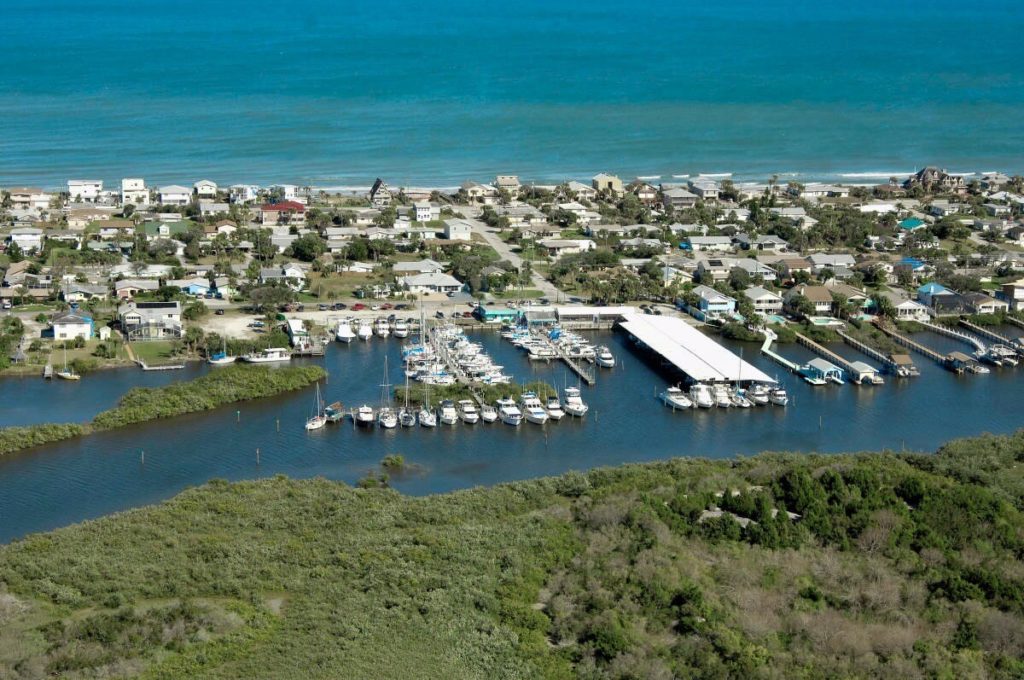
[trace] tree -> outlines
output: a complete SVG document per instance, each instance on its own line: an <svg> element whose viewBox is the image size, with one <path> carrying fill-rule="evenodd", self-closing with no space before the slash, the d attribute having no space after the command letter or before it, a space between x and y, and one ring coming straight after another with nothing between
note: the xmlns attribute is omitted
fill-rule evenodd
<svg viewBox="0 0 1024 680"><path fill-rule="evenodd" d="M892 301L886 296L879 293L872 296L872 300L877 314L883 318L894 319L896 316L896 308Z"/></svg>
<svg viewBox="0 0 1024 680"><path fill-rule="evenodd" d="M280 285L267 285L258 287L249 290L249 298L253 305L256 309L265 312L275 309L281 305L294 301L295 297L295 292L286 286Z"/></svg>
<svg viewBox="0 0 1024 680"><path fill-rule="evenodd" d="M24 253L22 249L17 243L12 241L7 251L8 258L11 263L16 263L24 260Z"/></svg>
<svg viewBox="0 0 1024 680"><path fill-rule="evenodd" d="M322 238L316 234L311 233L307 233L294 241L290 246L292 255L299 260L306 262L312 262L326 251L326 244Z"/></svg>
<svg viewBox="0 0 1024 680"><path fill-rule="evenodd" d="M205 316L209 313L209 310L202 301L196 301L186 306L182 313L182 318L191 321L197 320Z"/></svg>
<svg viewBox="0 0 1024 680"><path fill-rule="evenodd" d="M799 294L791 296L788 302L790 308L797 313L805 317L814 315L816 310L814 304L806 296Z"/></svg>

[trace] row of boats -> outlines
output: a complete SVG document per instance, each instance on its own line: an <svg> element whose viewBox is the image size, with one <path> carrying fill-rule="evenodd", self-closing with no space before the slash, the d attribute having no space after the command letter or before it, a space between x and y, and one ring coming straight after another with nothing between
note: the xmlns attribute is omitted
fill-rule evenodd
<svg viewBox="0 0 1024 680"><path fill-rule="evenodd" d="M559 358L560 354L572 359L581 359L605 368L614 368L616 359L607 346L596 346L579 334L556 327L549 329L546 335L540 331L531 330L526 328L506 326L501 330L501 337L509 341L516 347L528 353L529 360L548 361Z"/></svg>
<svg viewBox="0 0 1024 680"><path fill-rule="evenodd" d="M761 384L753 384L748 389L734 388L724 384L711 384L696 382L686 391L676 386L669 387L659 395L659 399L668 407L674 410L696 408L732 408L748 408L770 404L785 406L790 402L784 387L771 387Z"/></svg>
<svg viewBox="0 0 1024 680"><path fill-rule="evenodd" d="M380 317L374 320L349 318L340 321L334 331L336 340L343 343L350 343L356 339L363 341L368 341L375 336L386 339L390 334L397 338L406 338L410 333L410 326L407 321L400 319L390 320L384 317Z"/></svg>

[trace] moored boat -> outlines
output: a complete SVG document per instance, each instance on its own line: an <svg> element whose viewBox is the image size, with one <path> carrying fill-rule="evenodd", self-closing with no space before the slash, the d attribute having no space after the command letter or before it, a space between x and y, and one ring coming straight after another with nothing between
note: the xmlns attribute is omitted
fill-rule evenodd
<svg viewBox="0 0 1024 680"><path fill-rule="evenodd" d="M290 361L291 357L291 352L286 348L270 348L259 351L251 352L242 356L241 361L249 363L266 363Z"/></svg>
<svg viewBox="0 0 1024 680"><path fill-rule="evenodd" d="M543 425L550 419L540 400L534 392L524 392L521 396L519 405L525 420L534 424Z"/></svg>
<svg viewBox="0 0 1024 680"><path fill-rule="evenodd" d="M569 415L576 417L584 417L590 408L582 399L580 389L575 387L566 387L563 391L564 396L563 403L563 410Z"/></svg>
<svg viewBox="0 0 1024 680"><path fill-rule="evenodd" d="M557 396L552 395L547 400L545 404L545 410L550 419L556 421L560 420L566 415Z"/></svg>
<svg viewBox="0 0 1024 680"><path fill-rule="evenodd" d="M458 401L458 410L460 419L467 424L474 424L480 421L480 413L472 400L467 399Z"/></svg>
<svg viewBox="0 0 1024 680"><path fill-rule="evenodd" d="M716 404L710 386L706 384L698 382L691 386L689 395L693 403L700 408L711 408Z"/></svg>
<svg viewBox="0 0 1024 680"><path fill-rule="evenodd" d="M504 398L496 401L497 410L499 417L503 423L514 426L519 426L523 419L523 415L513 399L509 398Z"/></svg>
<svg viewBox="0 0 1024 680"><path fill-rule="evenodd" d="M485 423L493 423L497 421L499 416L497 410L493 405L485 404L480 409L480 418Z"/></svg>
<svg viewBox="0 0 1024 680"><path fill-rule="evenodd" d="M347 320L340 321L335 333L336 340L343 343L350 343L355 339L356 335L353 330L351 321Z"/></svg>
<svg viewBox="0 0 1024 680"><path fill-rule="evenodd" d="M670 386L659 395L660 400L667 406L673 409L688 409L693 407L693 403L679 387L675 386Z"/></svg>
<svg viewBox="0 0 1024 680"><path fill-rule="evenodd" d="M439 421L445 425L455 425L458 421L458 414L454 402L450 400L443 400L440 405L439 410Z"/></svg>
<svg viewBox="0 0 1024 680"><path fill-rule="evenodd" d="M615 366L615 359L608 347L602 346L595 349L595 361L597 365L606 368L611 368Z"/></svg>

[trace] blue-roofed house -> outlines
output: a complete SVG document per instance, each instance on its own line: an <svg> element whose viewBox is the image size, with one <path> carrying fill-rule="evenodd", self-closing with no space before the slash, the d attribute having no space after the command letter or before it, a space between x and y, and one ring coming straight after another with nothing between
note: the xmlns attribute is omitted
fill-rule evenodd
<svg viewBox="0 0 1024 680"><path fill-rule="evenodd" d="M945 297L955 296L956 294L946 288L937 282L931 282L920 286L917 290L917 298L923 304L929 307L935 307L938 300Z"/></svg>
<svg viewBox="0 0 1024 680"><path fill-rule="evenodd" d="M926 228L926 223L922 220L918 218L907 218L898 223L898 227L902 230L908 232L912 232L919 229Z"/></svg>

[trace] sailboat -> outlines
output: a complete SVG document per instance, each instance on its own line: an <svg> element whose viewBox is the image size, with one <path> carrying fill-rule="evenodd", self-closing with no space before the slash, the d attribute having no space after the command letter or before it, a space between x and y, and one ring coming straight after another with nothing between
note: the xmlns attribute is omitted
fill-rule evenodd
<svg viewBox="0 0 1024 680"><path fill-rule="evenodd" d="M319 383L316 383L316 391L314 415L306 420L305 430L316 430L324 427L327 422L327 418L323 411L323 407L319 387Z"/></svg>
<svg viewBox="0 0 1024 680"><path fill-rule="evenodd" d="M215 366L227 365L235 362L236 357L228 355L226 351L226 338L222 338L222 352L211 355L208 360L208 364Z"/></svg>
<svg viewBox="0 0 1024 680"><path fill-rule="evenodd" d="M71 380L75 381L80 380L81 376L74 372L73 368L69 368L67 362L66 345L64 348L64 366L62 370L56 372L57 377L66 380Z"/></svg>
<svg viewBox="0 0 1024 680"><path fill-rule="evenodd" d="M432 428L437 426L437 416L430 408L429 394L430 384L425 382L425 394L424 401L418 414L418 418L419 424L423 427Z"/></svg>
<svg viewBox="0 0 1024 680"><path fill-rule="evenodd" d="M382 405L378 412L378 424L385 429L394 429L398 424L398 417L390 405L390 385L388 381L388 361L385 355L384 366L384 381L381 386L382 390Z"/></svg>
<svg viewBox="0 0 1024 680"><path fill-rule="evenodd" d="M409 409L409 376L407 371L406 373L405 398L405 403L403 407L399 412L399 422L402 427L411 427L415 425L417 421L416 415Z"/></svg>

